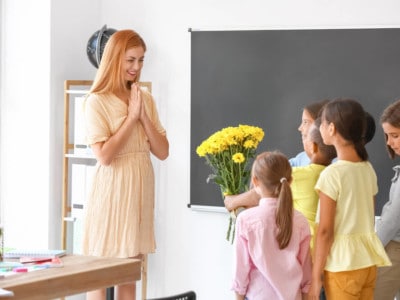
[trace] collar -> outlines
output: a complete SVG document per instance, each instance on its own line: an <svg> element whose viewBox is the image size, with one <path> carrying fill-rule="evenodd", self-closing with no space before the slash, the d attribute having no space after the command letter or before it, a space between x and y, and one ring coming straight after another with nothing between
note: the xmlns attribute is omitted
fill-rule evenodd
<svg viewBox="0 0 400 300"><path fill-rule="evenodd" d="M396 165L398 166L394 166L393 169L395 173L392 179L390 180L393 182L397 181L398 177L399 179L400 173L400 165Z"/></svg>

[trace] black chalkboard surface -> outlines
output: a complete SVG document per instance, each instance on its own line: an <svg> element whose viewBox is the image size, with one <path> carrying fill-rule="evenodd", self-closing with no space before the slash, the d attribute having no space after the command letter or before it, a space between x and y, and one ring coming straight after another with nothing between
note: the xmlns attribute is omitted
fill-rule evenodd
<svg viewBox="0 0 400 300"><path fill-rule="evenodd" d="M309 103L327 98L349 97L360 101L366 110L374 116L377 126L375 137L367 146L371 161L378 175L379 192L377 196L376 214L380 214L382 206L386 202L393 173L391 167L397 163L388 158L379 119L384 108L400 96L400 28L380 28L376 29L335 29L289 30L190 31L191 39L191 175L190 204L196 206L222 207L223 203L219 188L213 183L207 183L206 180L211 171L204 159L197 156L196 147L211 134L225 127L243 124L258 126L264 129L265 136L257 151L280 150L291 158L302 150L301 138L297 129L300 123L302 108Z"/></svg>

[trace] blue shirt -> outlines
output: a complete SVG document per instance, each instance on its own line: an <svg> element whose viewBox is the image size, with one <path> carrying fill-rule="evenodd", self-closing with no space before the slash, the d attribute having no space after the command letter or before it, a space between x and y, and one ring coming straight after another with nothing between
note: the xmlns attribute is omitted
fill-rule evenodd
<svg viewBox="0 0 400 300"><path fill-rule="evenodd" d="M310 164L310 159L307 155L305 151L304 151L302 152L301 152L294 157L290 159L289 160L290 165L293 167L295 167L306 166Z"/></svg>
<svg viewBox="0 0 400 300"><path fill-rule="evenodd" d="M305 151L299 153L294 157L289 159L289 162L292 167L300 167L309 165L311 162L310 158L308 156ZM337 161L337 157L333 159L332 162L333 163Z"/></svg>

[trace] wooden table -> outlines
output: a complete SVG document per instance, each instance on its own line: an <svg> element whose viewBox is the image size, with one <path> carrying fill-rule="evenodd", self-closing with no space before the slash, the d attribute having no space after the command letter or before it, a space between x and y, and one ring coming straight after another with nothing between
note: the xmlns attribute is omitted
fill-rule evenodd
<svg viewBox="0 0 400 300"><path fill-rule="evenodd" d="M0 287L14 292L14 297L0 299L20 300L24 299L35 300L53 299L85 292L101 288L105 288L134 281L140 280L141 276L141 259L133 259L109 258L73 255L68 255L61 258L65 266L58 268L52 268L13 275L0 279Z"/></svg>

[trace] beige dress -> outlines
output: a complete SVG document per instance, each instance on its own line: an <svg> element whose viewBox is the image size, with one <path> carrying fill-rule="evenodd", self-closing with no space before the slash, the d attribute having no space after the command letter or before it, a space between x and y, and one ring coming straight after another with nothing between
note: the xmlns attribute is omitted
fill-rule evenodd
<svg viewBox="0 0 400 300"><path fill-rule="evenodd" d="M84 255L115 257L127 258L142 254L155 252L154 223L154 175L150 155L150 145L143 128L139 122L132 131L131 137L118 155L109 166L104 166L97 163L91 191L85 206L85 220L84 225L82 251ZM127 116L128 106L113 94L102 95L96 94L90 94L86 100L84 105L87 131L87 139L89 144L105 141L117 131ZM142 91L146 112L159 132L165 135L165 130L160 123L154 101L148 92Z"/></svg>

